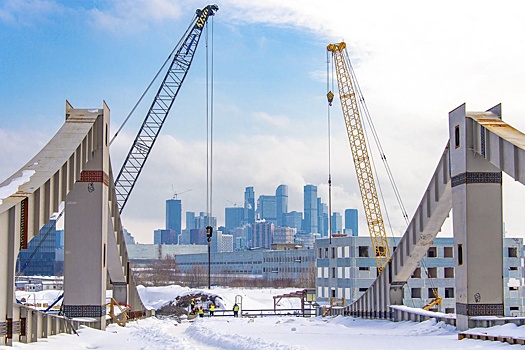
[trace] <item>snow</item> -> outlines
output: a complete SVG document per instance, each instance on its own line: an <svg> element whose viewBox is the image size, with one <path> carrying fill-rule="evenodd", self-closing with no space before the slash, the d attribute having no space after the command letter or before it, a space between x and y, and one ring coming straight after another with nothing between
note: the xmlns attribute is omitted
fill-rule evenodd
<svg viewBox="0 0 525 350"><path fill-rule="evenodd" d="M143 349L178 349L182 350L191 349L212 350L217 349L240 350L294 350L342 348L369 349L415 349L422 348L426 350L443 349L502 349L511 346L505 343L468 339L458 340L458 333L454 327L433 319L423 322L392 322L384 320L371 320L348 317L300 317L275 315L266 317L205 317L192 320L169 318L157 318L153 317L130 322L123 328L113 324L107 327L105 332L83 327L79 328L78 335L61 334L30 344L14 343L13 348L26 349L96 349L105 350L123 348L128 350ZM175 285L164 287L147 287L139 286L138 290L145 305L150 308L157 308L171 302L179 296L200 293L217 296L219 301L219 309L231 310L236 299L242 298L242 309L273 309L273 296L292 292L298 289L252 289L216 287L211 290L203 289L191 289ZM471 329L468 333L525 338L525 326L520 327L513 324L507 324L501 326ZM51 302L59 294L55 291L34 292L17 292L17 296L23 296L32 301ZM300 303L299 298L282 299L278 308L298 308ZM2 350L10 347L0 346Z"/></svg>
<svg viewBox="0 0 525 350"><path fill-rule="evenodd" d="M18 187L23 184L27 182L29 182L30 178L35 172L34 170L24 170L21 176L12 180L8 185L0 187L0 205L2 204L2 200L10 196L18 191Z"/></svg>

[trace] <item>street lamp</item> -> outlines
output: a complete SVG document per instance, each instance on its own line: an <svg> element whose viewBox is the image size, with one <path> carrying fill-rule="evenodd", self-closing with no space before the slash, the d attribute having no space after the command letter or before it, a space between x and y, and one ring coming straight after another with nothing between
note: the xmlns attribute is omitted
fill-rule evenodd
<svg viewBox="0 0 525 350"><path fill-rule="evenodd" d="M211 239L213 232L213 227L211 226L207 226L206 228L206 232L208 247L208 289L211 289L211 264L210 253Z"/></svg>

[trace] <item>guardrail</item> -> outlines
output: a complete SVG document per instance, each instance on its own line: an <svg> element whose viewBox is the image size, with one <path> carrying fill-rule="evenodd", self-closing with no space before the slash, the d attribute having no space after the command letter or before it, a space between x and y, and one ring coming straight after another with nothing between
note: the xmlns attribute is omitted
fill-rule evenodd
<svg viewBox="0 0 525 350"><path fill-rule="evenodd" d="M280 309L276 310L272 309L243 309L239 311L239 317L255 317L278 316L288 316L307 317L311 317L316 315L316 309L305 309L304 312L300 309ZM215 309L213 318L217 316L220 317L233 317L234 315L232 310L221 310ZM205 310L205 317L210 317L208 310Z"/></svg>

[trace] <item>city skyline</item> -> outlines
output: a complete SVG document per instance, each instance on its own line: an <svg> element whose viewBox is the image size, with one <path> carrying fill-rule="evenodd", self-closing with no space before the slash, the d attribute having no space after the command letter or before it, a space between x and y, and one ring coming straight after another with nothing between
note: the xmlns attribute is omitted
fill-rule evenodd
<svg viewBox="0 0 525 350"><path fill-rule="evenodd" d="M277 183L288 183L289 212L301 208L303 187L307 182L317 186L320 197L327 203L329 171L332 177L332 209L342 213L345 208L362 208L336 86L333 107L327 104L327 44L345 41L362 91L409 217L415 212L448 139L448 113L465 102L468 111L483 111L502 102L503 119L519 130L525 131L524 109L521 100L525 75L521 62L525 61L525 23L521 17L522 2L514 0L498 3L468 0L460 2L446 1L422 7L420 1L372 2L335 0L330 4L293 0L256 2L223 0L213 21L213 45L214 119L212 216L222 217L227 201L241 203L243 197L231 195L246 185L254 186L261 193L273 195ZM101 108L105 100L111 111L111 135L121 126L187 26L199 5L189 1L112 0L108 1L20 0L0 2L0 29L3 33L0 45L0 102L3 107L0 111L0 181L10 177L47 143L63 122L66 99L76 108ZM204 210L207 196L206 173L206 51L202 42L171 112L121 216L124 224L140 242L151 242L151 231L164 226L164 202L175 192L192 191L181 195L187 210ZM525 236L521 205L525 188L504 175L504 217L506 229L510 235ZM151 102L149 92L111 146L112 172L116 175ZM394 196L385 184L383 213L388 212L394 235L402 235L407 225ZM379 170L378 180L389 183ZM450 234L450 225L441 231ZM367 223L360 217L361 228Z"/></svg>

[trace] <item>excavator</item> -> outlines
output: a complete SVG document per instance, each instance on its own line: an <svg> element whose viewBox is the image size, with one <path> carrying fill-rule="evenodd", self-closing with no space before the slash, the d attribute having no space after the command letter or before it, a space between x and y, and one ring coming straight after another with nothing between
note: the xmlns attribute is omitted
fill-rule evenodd
<svg viewBox="0 0 525 350"><path fill-rule="evenodd" d="M364 99L357 86L357 82L346 49L346 42L342 42L327 45L327 51L331 52L336 74L340 100L351 150L367 223L375 255L378 276L391 258L391 254L381 210L372 168L362 123L361 112L359 108L360 104L364 104ZM428 310L442 303L442 298L438 294L437 288L432 288L434 298L422 308ZM331 107L335 94L330 90L327 94L328 103Z"/></svg>

